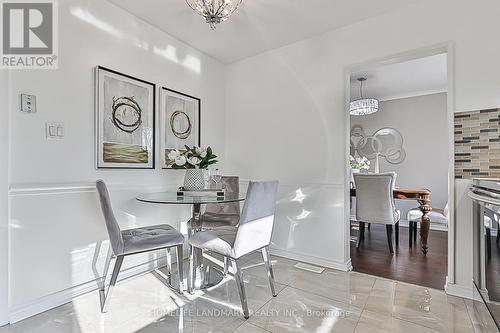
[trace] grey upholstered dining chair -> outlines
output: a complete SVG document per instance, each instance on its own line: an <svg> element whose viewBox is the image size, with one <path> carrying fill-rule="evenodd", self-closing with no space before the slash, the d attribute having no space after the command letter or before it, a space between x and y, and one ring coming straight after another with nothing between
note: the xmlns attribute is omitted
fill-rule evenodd
<svg viewBox="0 0 500 333"><path fill-rule="evenodd" d="M240 215L240 202L233 202L231 203L226 203L220 204L216 203L212 204L207 204L204 212L201 217L202 228L211 228L223 226L235 226L239 223ZM227 192L235 193L239 193L239 176L222 176L221 180L222 186ZM215 188L215 183L212 179L209 184L209 188Z"/></svg>
<svg viewBox="0 0 500 333"><path fill-rule="evenodd" d="M393 226L395 226L396 242L397 247L399 244L399 228L400 212L396 210L393 195L393 190L395 187L396 175L393 171L388 173L370 174L355 174L354 177L356 189L356 219L359 223L359 235L357 247L359 247L364 243L365 223L378 224L386 225L386 230L390 252L394 253L392 240L393 234Z"/></svg>
<svg viewBox="0 0 500 333"><path fill-rule="evenodd" d="M191 258L195 248L216 253L231 258L242 306L243 312L245 318L249 318L249 313L241 267L237 261L242 257L254 251L261 249L265 265L267 269L272 295L276 296L274 285L274 277L268 249L271 239L274 221L278 183L277 181L267 181L257 182L251 181L249 184L245 202L238 227L226 226L198 232L189 239ZM195 274L194 268L189 274ZM196 279L192 277L188 280L193 281Z"/></svg>
<svg viewBox="0 0 500 333"><path fill-rule="evenodd" d="M420 223L423 215L419 208L414 208L407 212L407 219L409 223L409 246L411 249L413 241L417 245L417 231L418 223ZM429 219L432 224L437 224L442 225L447 227L450 215L449 210L449 206L447 202L444 209L437 209L433 207L432 211L428 215Z"/></svg>
<svg viewBox="0 0 500 333"><path fill-rule="evenodd" d="M135 228L122 231L114 215L108 191L106 185L103 180L97 180L96 185L110 241L110 249L104 270L102 285L100 289L101 312L105 312L114 287L117 281L118 276L124 257L129 255L176 247L177 257L177 263L179 278L179 290L183 291L183 247L184 239L183 235L170 225L166 224ZM105 285L111 257L116 257L114 266L107 292L105 289Z"/></svg>
<svg viewBox="0 0 500 333"><path fill-rule="evenodd" d="M219 227L231 226L235 226L239 223L240 215L240 202L233 202L231 203L221 203L207 204L204 212L201 216L202 227L206 229L211 229ZM222 176L221 178L222 188L226 190L226 192L239 193L239 176ZM224 276L226 276L228 271L228 258L224 256ZM215 188L216 184L212 179L209 184L209 188Z"/></svg>

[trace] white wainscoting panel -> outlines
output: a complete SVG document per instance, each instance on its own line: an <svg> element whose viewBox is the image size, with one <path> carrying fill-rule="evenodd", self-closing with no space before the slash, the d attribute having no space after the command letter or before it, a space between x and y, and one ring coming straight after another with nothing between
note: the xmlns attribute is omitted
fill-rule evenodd
<svg viewBox="0 0 500 333"><path fill-rule="evenodd" d="M9 195L11 211L10 226L10 320L14 322L67 302L74 296L96 289L96 281L101 277L108 244L108 238L94 184L55 185L12 187ZM351 268L350 262L344 262L343 186L331 184L315 184L299 185L281 183L271 250L274 254L334 269L347 270ZM142 185L108 184L115 213L122 229L154 224L167 223L186 233L186 223L191 215L190 206L146 204L135 200L137 194L176 189L176 184L160 185L148 184ZM153 268L151 261L156 256L152 254L142 254L125 259L122 277L139 274ZM243 181L242 190L246 187Z"/></svg>
<svg viewBox="0 0 500 333"><path fill-rule="evenodd" d="M271 246L271 252L280 256L313 264L346 271L351 269L350 261L344 261L344 229L346 225L344 221L344 186L336 184L318 184L310 183L301 185L282 181L279 186L277 209Z"/></svg>
<svg viewBox="0 0 500 333"><path fill-rule="evenodd" d="M10 317L13 322L71 300L71 297L96 288L95 280L100 278L108 246L108 238L98 199L97 193L92 183L85 185L62 185L15 187L9 193L11 211L10 224ZM138 202L135 198L138 194L176 188L174 185L157 186L149 184L142 186L110 185L109 189L116 215L122 229L134 228L140 226L167 223L186 232L186 223L190 217L190 206L157 205ZM140 267L147 271L152 265L144 265L155 257L151 254L143 254L125 258L123 270L136 273L140 272Z"/></svg>

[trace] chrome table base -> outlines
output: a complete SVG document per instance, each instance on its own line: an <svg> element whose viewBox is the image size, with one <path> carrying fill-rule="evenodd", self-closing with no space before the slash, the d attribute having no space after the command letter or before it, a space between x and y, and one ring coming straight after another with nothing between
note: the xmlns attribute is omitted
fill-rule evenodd
<svg viewBox="0 0 500 333"><path fill-rule="evenodd" d="M183 282L183 289L184 291L188 290L189 292L194 293L199 290L204 290L217 285L224 279L224 275L221 269L213 265L209 265L210 271L208 274L206 271L208 266L203 266L204 271L203 274L198 273L194 284L194 288L189 288L190 284L189 280L191 277L191 273ZM176 291L180 290L179 287L179 280L175 269L172 273L168 274L168 267L164 267L153 271L154 275L170 288Z"/></svg>
<svg viewBox="0 0 500 333"><path fill-rule="evenodd" d="M193 293L198 290L208 289L209 288L215 286L221 282L226 275L227 265L226 266L227 259L224 259L224 264L221 266L216 264L216 259L208 255L205 256L201 249L190 247L189 258L189 263L188 286L189 292ZM201 215L201 204L194 203L192 217L188 225L188 237L191 237L193 234L202 230Z"/></svg>

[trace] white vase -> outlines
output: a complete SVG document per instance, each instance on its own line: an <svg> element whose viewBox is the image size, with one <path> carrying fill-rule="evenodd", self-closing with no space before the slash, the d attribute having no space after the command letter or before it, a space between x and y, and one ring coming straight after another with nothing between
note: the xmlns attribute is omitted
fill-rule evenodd
<svg viewBox="0 0 500 333"><path fill-rule="evenodd" d="M204 189L205 187L205 183L202 169L186 169L186 171L184 179L184 189L188 191L199 191Z"/></svg>
<svg viewBox="0 0 500 333"><path fill-rule="evenodd" d="M360 173L360 169L352 169L351 167L351 179L350 179L353 186L354 184L354 179L353 175L356 173Z"/></svg>

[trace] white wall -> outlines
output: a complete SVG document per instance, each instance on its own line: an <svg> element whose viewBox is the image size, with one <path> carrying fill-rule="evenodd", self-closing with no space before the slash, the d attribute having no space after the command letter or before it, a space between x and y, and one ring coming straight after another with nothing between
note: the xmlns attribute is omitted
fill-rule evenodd
<svg viewBox="0 0 500 333"><path fill-rule="evenodd" d="M401 164L390 164L383 157L379 159L380 172L393 171L397 173L397 186L414 188L423 187L430 189L432 193L431 198L431 207L443 209L448 199L448 154L447 109L447 97L445 93L441 93L381 102L379 112L365 116L350 116L351 128L355 125L361 125L367 135L372 135L378 130L385 127L396 128L403 136L403 147L406 152L406 159ZM396 200L396 207L402 212L402 219L406 221L407 211L418 206L418 202ZM371 160L371 172L375 166L375 161Z"/></svg>
<svg viewBox="0 0 500 333"><path fill-rule="evenodd" d="M8 322L8 254L9 250L8 243L8 185L9 141L9 114L7 111L8 99L9 73L6 71L0 71L0 101L1 105L0 114L0 154L3 158L0 159L0 273L0 327Z"/></svg>
<svg viewBox="0 0 500 333"><path fill-rule="evenodd" d="M212 145L223 157L222 170L248 178L279 178L281 183L278 219L273 240L273 251L323 265L344 269L349 267L345 241L348 230L344 222L345 119L344 108L344 71L347 66L450 40L455 42L455 107L458 112L500 106L500 67L497 62L500 45L494 35L499 29L500 4L493 0L469 2L423 0L417 4L238 62L226 68L219 63L104 1L96 0L60 0L60 69L53 71L12 71L9 140L1 141L3 149L10 141L10 261L10 316L18 319L68 299L95 278L91 263L97 242L107 239L91 183L97 178L103 178L110 183L122 226L127 227L156 222L167 222L177 225L188 218L190 211L140 205L133 200L137 193L175 187L181 180L182 172L157 170L101 171L94 170L93 113L93 66L102 65L200 97L202 101L202 143ZM471 271L465 245L471 241L467 232L469 220L458 219L457 233L457 283L466 286ZM38 113L31 115L18 113L18 97L21 92L34 93L38 98ZM61 141L45 141L44 126L46 121L63 121L67 136ZM0 270L6 260L0 256Z"/></svg>
<svg viewBox="0 0 500 333"><path fill-rule="evenodd" d="M202 144L210 144L216 152L224 152L225 69L223 65L147 24L106 1L96 0L59 0L59 69L51 71L43 70L13 71L10 86L12 102L9 108L11 120L10 133L10 202L11 261L10 268L10 314L13 321L64 301L79 291L95 286L87 283L99 275L105 247L100 252L97 273L93 271L92 262L96 243L107 238L92 182L101 177L109 183L122 228L155 223L169 223L176 226L190 217L189 208L151 206L137 203L134 199L138 193L155 191L178 186L182 181L183 171L159 170L94 170L94 137L93 70L97 64L202 98ZM18 112L19 93L31 93L37 95L38 111L35 115ZM47 121L62 122L65 128L64 140L45 140L45 125ZM4 173L1 165L0 170L0 188L4 188ZM5 272L2 267L4 257L0 257L0 271ZM0 227L0 244L5 245ZM128 261L129 268L139 262ZM4 152L3 139L0 153Z"/></svg>
<svg viewBox="0 0 500 333"><path fill-rule="evenodd" d="M282 197L283 202L290 202L294 192L306 185L311 193L321 193L321 201L313 198L310 207L325 207L295 222L288 217L297 215L285 205L280 206L275 234L294 229L298 225L303 225L299 233L289 232L288 241L277 244L280 249L306 255L311 252L307 246L315 242L320 248L315 249L332 263L348 264L347 226L344 220L344 191L324 190L324 186L344 188L346 122L344 106L345 94L345 69L350 66L453 40L455 49L454 88L454 106L456 111L472 110L500 106L500 68L497 55L500 51L500 45L494 32L500 30L500 3L494 0L466 1L443 0L439 1L424 0L404 8L240 61L229 66L227 82L227 137L226 154L230 168L249 178L276 178L290 185ZM457 226L457 282L462 281L470 289L471 271L462 258L468 258L464 244L471 242L471 236ZM298 243L292 242L297 238L308 240ZM457 220L459 224L471 221Z"/></svg>
<svg viewBox="0 0 500 333"><path fill-rule="evenodd" d="M472 237L473 227L471 222L473 217L472 206L472 201L467 194L467 190L472 183L472 181L467 179L457 179L455 182L455 199L456 207L455 211L456 221L456 230L457 240L455 243L455 250L457 253L456 267L457 271L455 284L449 286L450 292L458 294L471 295L470 285L472 280L473 264L473 246Z"/></svg>

